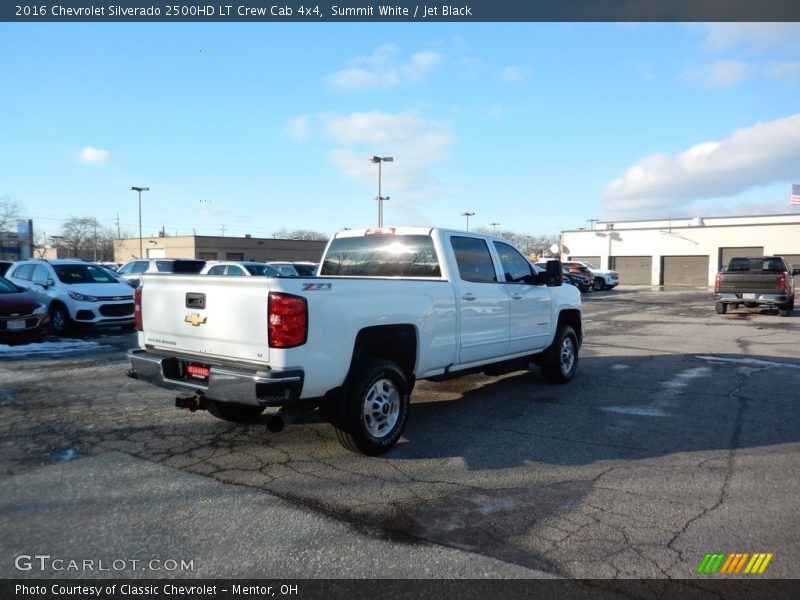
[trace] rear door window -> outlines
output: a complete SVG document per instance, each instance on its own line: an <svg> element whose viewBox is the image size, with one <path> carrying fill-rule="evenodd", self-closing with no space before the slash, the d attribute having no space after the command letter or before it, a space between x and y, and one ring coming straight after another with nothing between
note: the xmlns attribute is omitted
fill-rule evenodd
<svg viewBox="0 0 800 600"><path fill-rule="evenodd" d="M486 241L480 238L453 236L450 240L456 259L461 279L477 283L491 283L497 281L495 267Z"/></svg>

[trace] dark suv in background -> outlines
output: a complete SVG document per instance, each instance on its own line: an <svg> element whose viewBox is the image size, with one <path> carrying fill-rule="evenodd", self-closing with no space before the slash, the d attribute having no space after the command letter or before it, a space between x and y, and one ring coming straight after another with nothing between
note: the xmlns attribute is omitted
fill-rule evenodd
<svg viewBox="0 0 800 600"><path fill-rule="evenodd" d="M136 259L129 262L120 267L117 274L135 287L139 286L141 274L146 273L167 273L198 274L204 267L207 261L198 259L185 259L159 258L157 259Z"/></svg>

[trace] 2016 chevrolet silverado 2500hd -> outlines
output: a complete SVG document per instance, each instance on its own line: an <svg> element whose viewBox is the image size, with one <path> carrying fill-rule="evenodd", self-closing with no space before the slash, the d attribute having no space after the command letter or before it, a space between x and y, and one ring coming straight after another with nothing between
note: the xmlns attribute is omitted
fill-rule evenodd
<svg viewBox="0 0 800 600"><path fill-rule="evenodd" d="M764 257L735 257L731 259L727 268L716 275L715 290L715 307L718 314L725 314L728 307L737 308L741 304L751 308L761 305L776 306L781 316L788 316L794 308L795 296L793 275L800 274L800 269L789 269L781 256L766 256Z"/></svg>
<svg viewBox="0 0 800 600"><path fill-rule="evenodd" d="M266 420L270 431L280 431L299 411L319 408L321 415L335 426L340 441L350 450L376 456L394 445L404 430L415 380L444 378L477 370L498 373L539 365L547 379L558 384L571 381L576 371L582 338L580 294L574 286L562 285L561 263L554 261L542 272L506 241L492 236L433 228L392 228L341 232L329 241L317 277L278 278L194 276L144 274L135 299L139 349L130 350L131 376L164 387L187 391L194 395L176 399L176 406L192 409L206 409L219 418L236 422L256 421L268 405L281 410Z"/></svg>

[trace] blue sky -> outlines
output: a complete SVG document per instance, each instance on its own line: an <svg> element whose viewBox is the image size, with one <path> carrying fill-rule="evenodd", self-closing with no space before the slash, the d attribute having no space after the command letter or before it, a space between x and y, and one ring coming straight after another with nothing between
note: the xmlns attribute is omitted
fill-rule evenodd
<svg viewBox="0 0 800 600"><path fill-rule="evenodd" d="M470 227L500 223L500 229L540 235L589 225L586 220L785 213L788 182L800 183L800 24L461 23L333 24L274 23L0 24L0 156L0 195L19 201L39 232L53 234L68 217L95 216L101 224L138 236L137 196L130 186L150 186L142 197L144 235L165 227L169 234L243 235L268 236L278 229L312 229L330 234L344 228L376 225L377 168L367 157L393 155L395 162L382 166L385 224L464 227L463 211L474 212Z"/></svg>

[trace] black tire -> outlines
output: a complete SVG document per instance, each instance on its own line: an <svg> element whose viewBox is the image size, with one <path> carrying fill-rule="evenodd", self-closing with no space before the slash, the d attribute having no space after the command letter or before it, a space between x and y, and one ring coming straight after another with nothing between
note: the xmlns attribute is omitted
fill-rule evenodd
<svg viewBox="0 0 800 600"><path fill-rule="evenodd" d="M51 326L53 333L60 336L66 334L72 329L73 325L69 312L64 305L56 303L51 306L50 311Z"/></svg>
<svg viewBox="0 0 800 600"><path fill-rule="evenodd" d="M727 304L726 304L722 302L716 302L715 307L716 313L719 314L725 314L727 310Z"/></svg>
<svg viewBox="0 0 800 600"><path fill-rule="evenodd" d="M223 420L230 422L244 424L252 423L258 420L265 408L256 406L216 401L209 401L208 412L217 418Z"/></svg>
<svg viewBox="0 0 800 600"><path fill-rule="evenodd" d="M606 289L605 281L601 278L597 277L593 278L592 287L595 291L602 291Z"/></svg>
<svg viewBox="0 0 800 600"><path fill-rule="evenodd" d="M563 384L572 380L577 370L579 347L576 333L570 325L562 325L557 332L554 342L543 354L543 358L540 368L545 378L552 383Z"/></svg>
<svg viewBox="0 0 800 600"><path fill-rule="evenodd" d="M397 364L388 360L369 360L354 366L349 377L343 397L344 407L342 422L336 425L337 436L341 444L348 450L370 456L377 456L389 450L397 441L402 434L407 420L410 402L410 394L407 378Z"/></svg>
<svg viewBox="0 0 800 600"><path fill-rule="evenodd" d="M780 304L782 305L778 305L778 311L780 316L786 317L790 316L790 315L792 311L789 307L789 304Z"/></svg>

